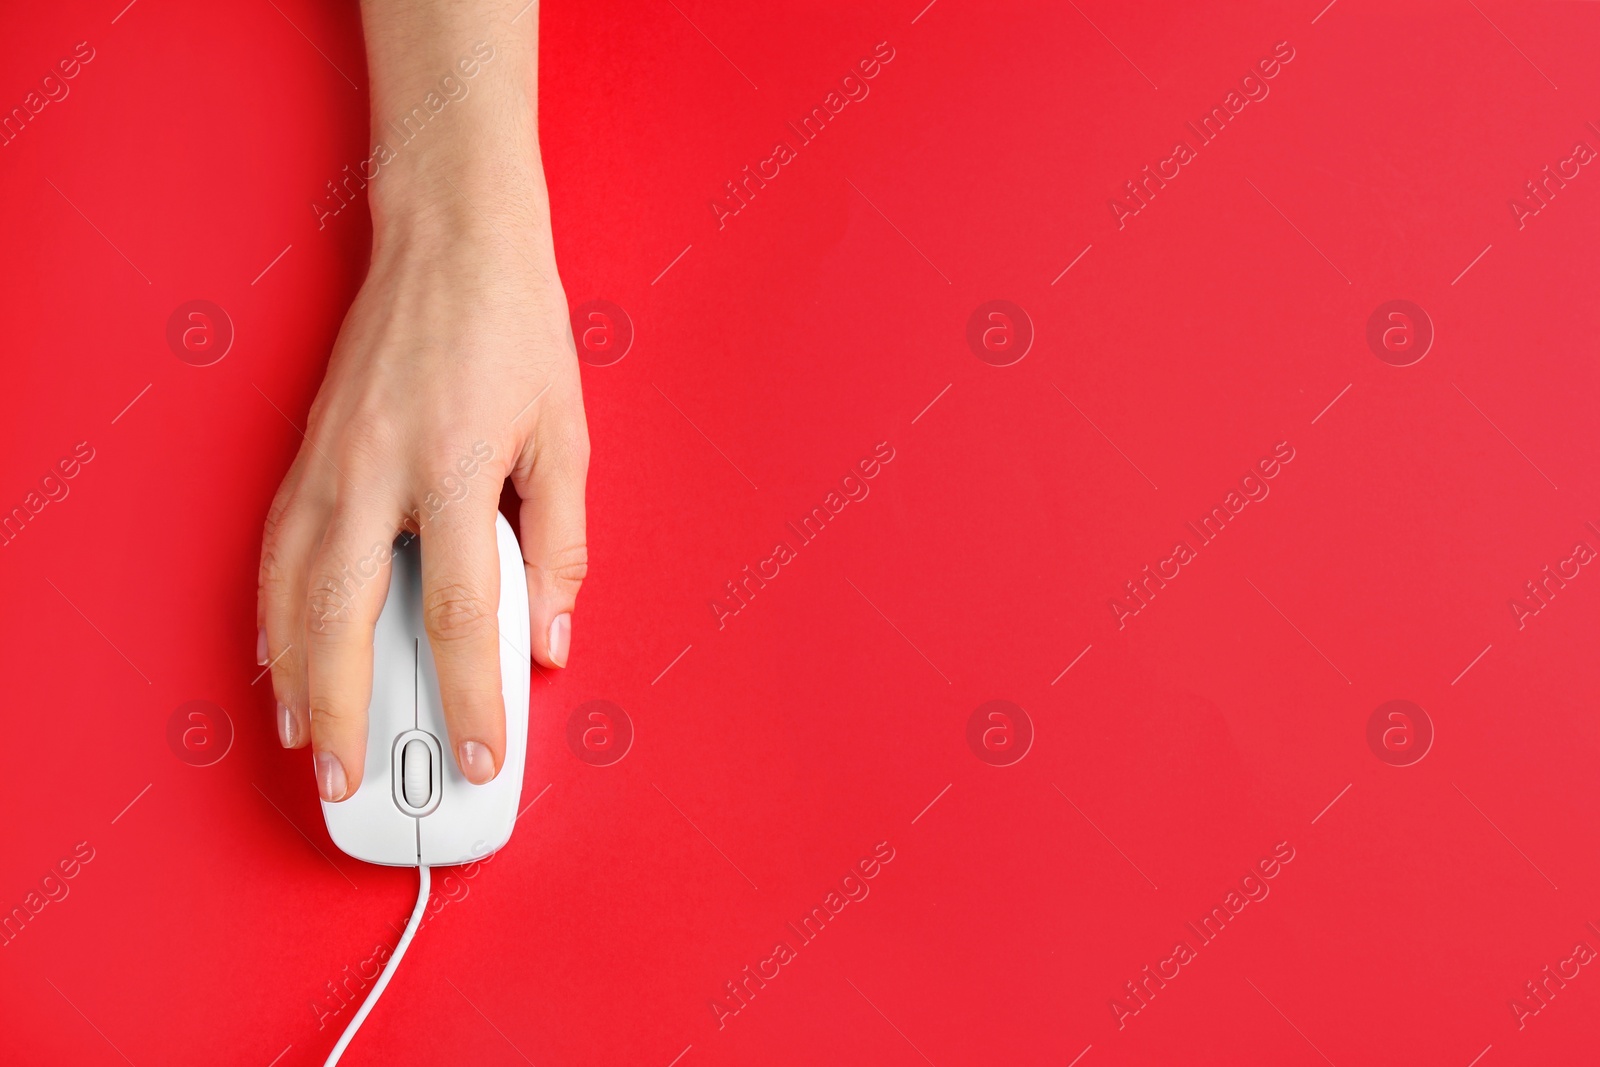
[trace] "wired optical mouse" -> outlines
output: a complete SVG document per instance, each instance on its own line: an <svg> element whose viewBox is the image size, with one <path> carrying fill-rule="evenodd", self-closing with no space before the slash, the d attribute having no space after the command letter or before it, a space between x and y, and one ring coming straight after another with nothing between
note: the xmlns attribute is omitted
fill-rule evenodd
<svg viewBox="0 0 1600 1067"><path fill-rule="evenodd" d="M423 622L421 564L426 539L404 538L393 552L389 590L374 633L373 674L364 772L358 789L343 801L321 803L331 840L348 855L375 864L418 867L454 865L480 859L505 845L513 831L521 792L528 727L530 670L530 623L525 571L518 543L506 519L497 513L495 526L499 563L499 661L506 720L505 754L500 773L486 785L470 784L458 767L449 742L433 654Z"/></svg>
<svg viewBox="0 0 1600 1067"><path fill-rule="evenodd" d="M497 515L499 662L506 720L506 748L500 772L489 784L471 785L451 755L433 655L423 621L421 563L423 542L405 537L392 554L390 586L374 632L373 681L363 779L354 794L339 802L321 804L331 840L345 853L365 862L418 869L418 898L407 925L376 982L326 1059L324 1067L335 1067L388 984L420 926L430 895L430 867L468 863L498 850L509 840L517 817L527 744L530 672L530 624L525 572L518 543L505 517Z"/></svg>

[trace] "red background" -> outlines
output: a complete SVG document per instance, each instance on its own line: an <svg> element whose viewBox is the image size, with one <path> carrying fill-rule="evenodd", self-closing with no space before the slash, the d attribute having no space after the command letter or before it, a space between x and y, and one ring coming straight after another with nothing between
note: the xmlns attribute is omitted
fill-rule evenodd
<svg viewBox="0 0 1600 1067"><path fill-rule="evenodd" d="M1600 179L1588 166L1520 230L1507 202L1581 140L1600 148L1600 5L1572 2L1109 4L760 5L684 0L625 9L550 2L542 12L541 118L560 263L572 305L603 298L626 308L637 337L620 363L583 369L594 456L589 495L592 556L568 671L535 679L525 812L510 846L476 871L438 871L431 918L346 1062L601 1064L1541 1064L1591 1062L1600 1032L1600 973L1587 966L1520 1028L1509 1002L1582 941L1600 949L1595 630L1600 582L1587 567L1520 630L1508 601L1583 541L1600 548L1594 366ZM9 110L81 39L96 57L0 156L7 361L0 508L16 507L80 440L96 457L0 553L7 701L0 906L9 912L83 841L95 856L0 952L0 1059L21 1063L320 1064L351 1011L317 1019L326 985L394 939L415 895L415 874L350 861L326 838L305 753L280 751L252 653L258 532L366 259L364 204L318 227L310 205L344 166L366 157L366 70L354 4L110 2L13 10L0 43L0 104ZM1281 440L1296 450L1270 489L1120 631L1108 603ZM708 203L882 40L896 53L857 101L720 232ZM1120 231L1107 202L1283 40L1296 55L1227 129ZM896 856L823 933L720 1029L710 1003L881 840ZM896 458L722 630L708 603L883 440ZM1122 1028L1109 1004L1280 841L1296 855L1227 929ZM198 297L225 307L238 335L225 359L203 369L179 361L164 341L172 309ZM1394 368L1367 348L1367 317L1392 298L1421 304L1438 334L1422 362ZM995 368L967 348L967 318L991 298L1024 307L1037 337L1020 363ZM995 768L967 747L968 717L991 698L1022 705L1037 736L1021 762ZM571 710L597 698L625 708L637 737L620 763L586 765L565 740ZM1368 717L1392 698L1422 706L1437 735L1421 763L1389 766L1367 744ZM218 763L190 766L166 741L173 711L192 699L223 707L235 738Z"/></svg>

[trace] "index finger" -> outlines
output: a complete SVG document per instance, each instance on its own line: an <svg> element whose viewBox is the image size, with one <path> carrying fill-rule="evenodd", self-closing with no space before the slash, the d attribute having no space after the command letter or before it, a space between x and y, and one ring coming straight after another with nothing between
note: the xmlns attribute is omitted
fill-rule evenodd
<svg viewBox="0 0 1600 1067"><path fill-rule="evenodd" d="M353 794L363 778L367 736L367 715L372 685L374 627L386 597L391 566L389 549L395 526L391 501L382 495L369 494L359 499L344 498L336 507L322 545L311 568L307 592L305 635L310 728L318 788L323 800L335 803Z"/></svg>

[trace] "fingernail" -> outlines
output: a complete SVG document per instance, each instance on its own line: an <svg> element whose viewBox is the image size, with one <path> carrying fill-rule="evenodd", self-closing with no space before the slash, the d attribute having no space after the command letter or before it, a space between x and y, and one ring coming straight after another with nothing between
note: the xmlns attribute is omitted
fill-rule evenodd
<svg viewBox="0 0 1600 1067"><path fill-rule="evenodd" d="M297 722L291 710L287 705L281 703L277 704L278 719L278 729L281 743L284 748L295 748L297 739Z"/></svg>
<svg viewBox="0 0 1600 1067"><path fill-rule="evenodd" d="M465 775L472 784L479 785L485 784L493 779L496 773L491 752L486 745L475 741L465 741L459 746L460 764Z"/></svg>
<svg viewBox="0 0 1600 1067"><path fill-rule="evenodd" d="M258 637L256 649L258 666L266 666L269 662L267 638L264 628L258 629Z"/></svg>
<svg viewBox="0 0 1600 1067"><path fill-rule="evenodd" d="M329 752L319 752L314 755L314 765L320 796L324 801L335 802L344 798L347 787L347 782L344 769L338 757Z"/></svg>
<svg viewBox="0 0 1600 1067"><path fill-rule="evenodd" d="M549 628L548 642L550 660L558 667L565 667L569 653L571 632L571 613L563 613L553 619Z"/></svg>

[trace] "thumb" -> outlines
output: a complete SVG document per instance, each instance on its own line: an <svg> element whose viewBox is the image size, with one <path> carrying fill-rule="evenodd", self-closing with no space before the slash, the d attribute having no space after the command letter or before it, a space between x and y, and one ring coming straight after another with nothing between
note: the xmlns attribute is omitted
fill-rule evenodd
<svg viewBox="0 0 1600 1067"><path fill-rule="evenodd" d="M587 570L584 497L589 455L587 432L581 415L558 430L546 423L527 444L510 477L521 500L519 516L520 542L528 588L532 655L546 667L565 667L569 656L575 600Z"/></svg>

